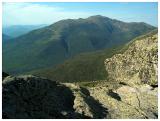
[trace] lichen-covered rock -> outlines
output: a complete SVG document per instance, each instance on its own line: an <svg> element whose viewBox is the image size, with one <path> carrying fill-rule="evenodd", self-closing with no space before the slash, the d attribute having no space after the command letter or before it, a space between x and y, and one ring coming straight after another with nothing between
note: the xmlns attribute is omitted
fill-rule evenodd
<svg viewBox="0 0 160 121"><path fill-rule="evenodd" d="M102 85L103 86L98 87L94 87L90 89L90 93L92 97L93 97L100 102L99 103L103 104L104 107L108 109L108 113L112 119L144 119L149 118L154 119L158 118L158 97L157 88L154 88L154 89L148 85L142 85L138 87L132 87L125 85L122 86L116 89L113 89L111 94L111 90L109 89Z"/></svg>
<svg viewBox="0 0 160 121"><path fill-rule="evenodd" d="M88 118L99 119L110 118L110 115L108 111L108 108L103 106L103 104L102 104L96 99L92 96L91 97L89 89L82 87L79 86L74 84L66 83L68 84L64 84L71 88L74 93L75 98L74 102L74 106L75 112L80 113L78 114L82 114Z"/></svg>
<svg viewBox="0 0 160 121"><path fill-rule="evenodd" d="M108 88L106 85L110 82L105 82L100 84L93 87L80 87L79 85L75 84L66 83L65 85L67 85L74 93L75 98L74 103L74 107L75 111L91 118L101 118L122 119L144 119L149 118L154 119L158 118L158 95L157 88L158 87L154 88L147 84L135 85L137 86L132 87L126 84L126 85L121 84L121 86L119 85L115 86L118 88L112 87Z"/></svg>
<svg viewBox="0 0 160 121"><path fill-rule="evenodd" d="M128 45L128 49L125 52L121 54L117 54L110 58L105 60L105 63L106 69L110 79L111 79L124 82L133 83L146 83L150 85L157 85L158 83L158 41L158 37L157 33L154 33L147 35L136 40L135 40L124 47L127 47Z"/></svg>
<svg viewBox="0 0 160 121"><path fill-rule="evenodd" d="M157 88L153 88L148 85L142 85L140 86L135 88L135 87L126 86L122 86L122 87L116 90L116 93L121 97L122 101L126 103L127 104L131 105L137 109L141 110L142 111L143 111L147 118L157 118L158 112L158 105L157 107L158 101L158 95Z"/></svg>
<svg viewBox="0 0 160 121"><path fill-rule="evenodd" d="M74 107L75 111L76 112L82 114L83 114L88 117L93 118L93 115L91 111L90 112L90 107L88 105L85 101L86 95L82 93L79 85L77 85L69 83L67 83L63 84L70 88L73 92L75 97L73 109Z"/></svg>
<svg viewBox="0 0 160 121"><path fill-rule="evenodd" d="M156 31L154 31L142 37L140 37L134 40L124 47L125 49L119 54L114 55L114 56L105 60L105 64L106 70L108 74L108 79L111 81L115 81L122 84L122 86L117 89L113 88L112 93L106 93L111 97L108 97L104 100L103 105L105 102L107 106L113 105L109 109L113 110L112 117L127 118L158 118L158 93L157 89L158 85L158 36ZM105 96L100 97L100 95L98 95L97 99L99 98L102 102L101 98ZM117 99L121 99L117 101L113 100L113 98L114 98L117 100ZM123 109L123 105L125 105L125 109ZM117 113L117 110L119 110L119 113ZM111 102L108 100L112 100Z"/></svg>

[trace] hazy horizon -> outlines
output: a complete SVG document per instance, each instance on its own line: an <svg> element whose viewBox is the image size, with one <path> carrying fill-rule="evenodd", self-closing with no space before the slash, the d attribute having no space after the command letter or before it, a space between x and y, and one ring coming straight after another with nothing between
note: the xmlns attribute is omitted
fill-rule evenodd
<svg viewBox="0 0 160 121"><path fill-rule="evenodd" d="M34 3L28 2L8 3L6 3L6 2L2 4L2 11L3 15L2 16L3 22L2 26L4 27L8 26L21 25L49 25L54 23L60 20L67 19L71 19L86 18L90 16L99 15L105 16L111 18L111 19L115 19L126 22L144 22L146 23L157 27L158 25L158 3L156 2L107 2L99 3L89 2L85 3L81 2L62 3L54 2L36 2Z"/></svg>

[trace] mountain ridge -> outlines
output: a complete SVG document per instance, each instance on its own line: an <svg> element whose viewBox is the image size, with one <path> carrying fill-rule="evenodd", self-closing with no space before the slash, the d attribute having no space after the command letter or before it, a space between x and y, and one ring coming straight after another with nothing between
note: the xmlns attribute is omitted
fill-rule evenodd
<svg viewBox="0 0 160 121"><path fill-rule="evenodd" d="M98 19L93 19L94 17L88 19L78 20L63 20L55 23L49 26L29 32L29 33L14 39L12 42L8 43L7 42L3 44L3 66L4 71L14 73L18 73L25 72L40 68L44 68L48 66L60 64L65 60L69 58L85 52L90 52L107 48L110 48L114 46L123 44L129 41L135 37L144 34L156 28L149 25L138 24L134 23L135 24L130 24L123 22L118 21L103 17L98 17ZM9 60L12 59L12 62ZM30 58L30 60L26 59Z"/></svg>
<svg viewBox="0 0 160 121"><path fill-rule="evenodd" d="M33 30L44 27L45 26L47 25L10 25L12 26L2 27L3 34L4 33L7 35L13 37L11 38L16 38L17 37L25 34Z"/></svg>
<svg viewBox="0 0 160 121"><path fill-rule="evenodd" d="M38 76L46 77L52 80L56 80L62 82L81 82L86 81L90 82L98 80L106 80L108 77L108 73L105 72L107 71L103 68L104 64L104 60L107 58L110 58L115 55L118 54L120 54L126 51L132 44L133 43L139 39L139 40L148 36L150 36L157 33L157 30L155 30L151 32L146 34L146 35L139 36L135 38L128 43L127 43L124 45L115 47L115 48L100 50L96 52L91 52L78 55L73 58L67 60L63 63L58 65L54 67L50 67L45 69L35 70L31 72L28 73L30 74L34 74Z"/></svg>

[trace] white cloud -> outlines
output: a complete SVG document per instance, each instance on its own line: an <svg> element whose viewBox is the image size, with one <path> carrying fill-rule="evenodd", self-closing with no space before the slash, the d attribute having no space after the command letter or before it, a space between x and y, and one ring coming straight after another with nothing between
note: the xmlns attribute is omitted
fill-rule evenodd
<svg viewBox="0 0 160 121"><path fill-rule="evenodd" d="M72 19L82 17L87 17L91 15L91 13L83 12L69 11L65 11L65 9L60 7L54 6L54 7L52 6L39 4L25 3L3 3L3 11L2 9L3 15L2 17L3 21L3 25L23 25L40 24L50 24L63 19L72 18Z"/></svg>

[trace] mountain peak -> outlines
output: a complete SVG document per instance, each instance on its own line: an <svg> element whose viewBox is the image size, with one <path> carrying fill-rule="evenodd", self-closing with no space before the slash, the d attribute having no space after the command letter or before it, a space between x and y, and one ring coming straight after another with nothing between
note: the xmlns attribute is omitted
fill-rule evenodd
<svg viewBox="0 0 160 121"><path fill-rule="evenodd" d="M106 18L110 19L108 17L100 15L96 15L88 17L90 20L90 18L95 19L102 19Z"/></svg>

